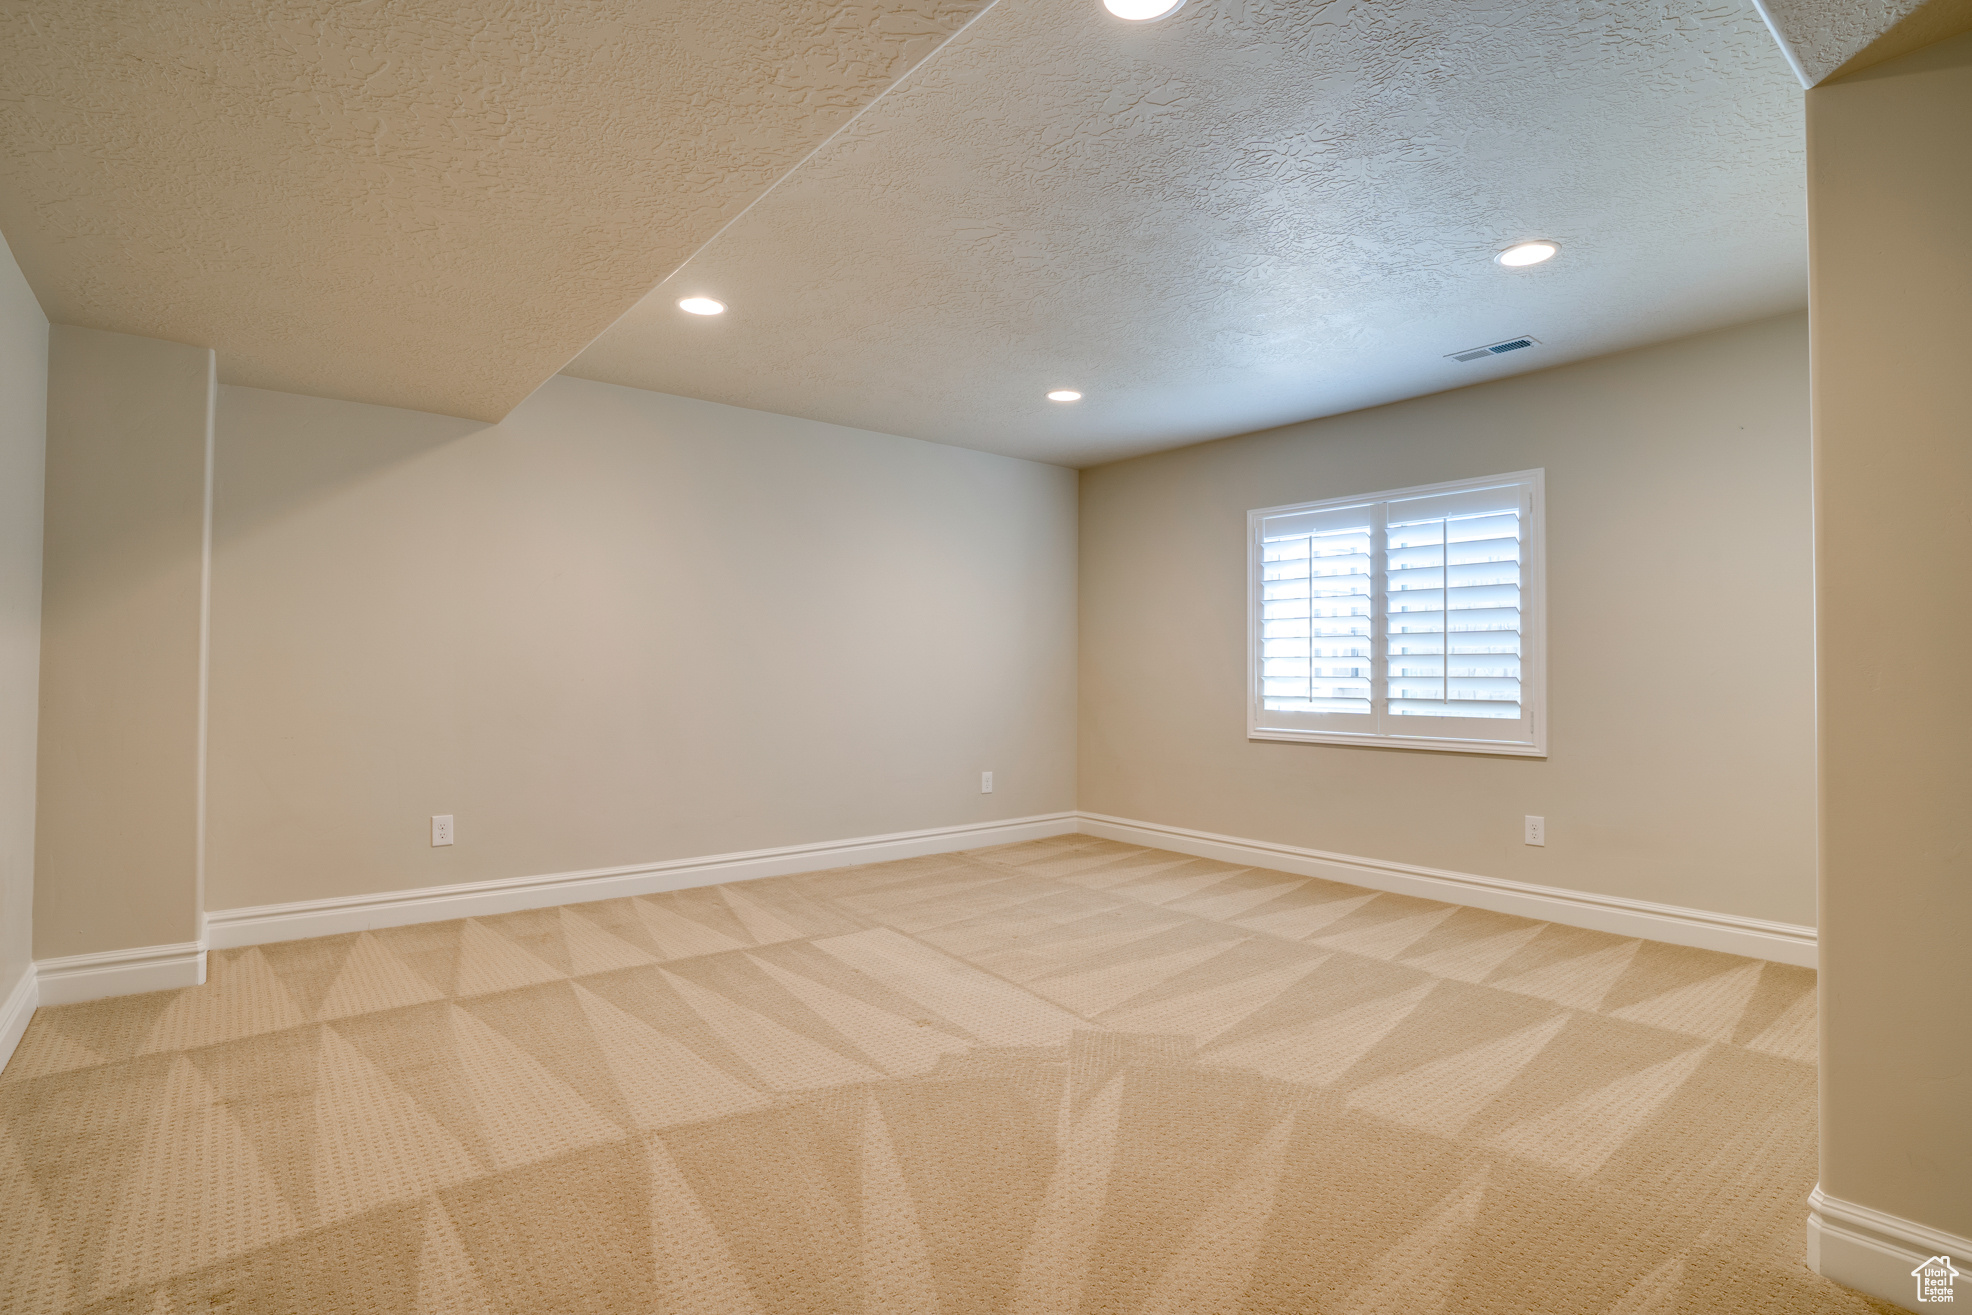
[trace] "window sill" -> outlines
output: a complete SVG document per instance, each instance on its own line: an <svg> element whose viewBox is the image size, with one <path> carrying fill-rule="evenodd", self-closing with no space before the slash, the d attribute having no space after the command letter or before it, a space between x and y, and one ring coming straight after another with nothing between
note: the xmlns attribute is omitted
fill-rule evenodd
<svg viewBox="0 0 1972 1315"><path fill-rule="evenodd" d="M1305 731L1282 729L1250 728L1247 737L1250 741L1298 742L1419 751L1450 752L1487 756L1547 758L1544 744L1469 740L1437 737L1370 736L1327 731Z"/></svg>

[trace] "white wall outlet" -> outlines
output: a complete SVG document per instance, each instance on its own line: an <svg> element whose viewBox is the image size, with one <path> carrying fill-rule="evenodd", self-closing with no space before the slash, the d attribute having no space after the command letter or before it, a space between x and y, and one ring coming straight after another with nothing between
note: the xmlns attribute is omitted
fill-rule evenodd
<svg viewBox="0 0 1972 1315"><path fill-rule="evenodd" d="M981 794L992 793L994 788L992 771L981 772L980 790Z"/></svg>
<svg viewBox="0 0 1972 1315"><path fill-rule="evenodd" d="M430 819L431 827L431 845L435 847L452 845L454 841L454 819L452 815L432 815Z"/></svg>
<svg viewBox="0 0 1972 1315"><path fill-rule="evenodd" d="M1524 844L1531 846L1545 846L1545 821L1543 817L1529 815L1524 818L1525 830Z"/></svg>

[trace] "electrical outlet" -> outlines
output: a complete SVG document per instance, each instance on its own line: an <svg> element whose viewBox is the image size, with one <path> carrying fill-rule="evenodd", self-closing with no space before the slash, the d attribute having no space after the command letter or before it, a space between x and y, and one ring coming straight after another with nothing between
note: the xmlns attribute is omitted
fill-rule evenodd
<svg viewBox="0 0 1972 1315"><path fill-rule="evenodd" d="M981 794L992 793L994 788L993 777L993 773L989 771L981 773L980 790Z"/></svg>
<svg viewBox="0 0 1972 1315"><path fill-rule="evenodd" d="M1525 828L1524 844L1531 846L1545 846L1545 822L1544 817L1529 815L1524 818Z"/></svg>
<svg viewBox="0 0 1972 1315"><path fill-rule="evenodd" d="M431 827L431 845L435 847L452 845L454 841L454 819L452 815L432 815L430 819Z"/></svg>

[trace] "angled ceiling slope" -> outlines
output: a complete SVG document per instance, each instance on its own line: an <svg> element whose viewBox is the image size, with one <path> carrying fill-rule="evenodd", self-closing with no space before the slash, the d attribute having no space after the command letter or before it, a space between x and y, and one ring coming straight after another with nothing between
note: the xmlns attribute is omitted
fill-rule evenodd
<svg viewBox="0 0 1972 1315"><path fill-rule="evenodd" d="M0 5L0 229L53 320L215 347L228 381L497 421L822 142L973 17L987 0L377 0L326 5L295 0L16 0Z"/></svg>
<svg viewBox="0 0 1972 1315"><path fill-rule="evenodd" d="M1972 0L1755 0L1794 71L1806 88L1887 60L1972 29Z"/></svg>

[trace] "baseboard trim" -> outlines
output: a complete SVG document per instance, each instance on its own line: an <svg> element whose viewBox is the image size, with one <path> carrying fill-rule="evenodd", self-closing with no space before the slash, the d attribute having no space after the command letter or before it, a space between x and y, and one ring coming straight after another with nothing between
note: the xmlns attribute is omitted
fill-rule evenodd
<svg viewBox="0 0 1972 1315"><path fill-rule="evenodd" d="M44 1007L198 985L205 981L206 943L195 941L35 961L37 1004Z"/></svg>
<svg viewBox="0 0 1972 1315"><path fill-rule="evenodd" d="M936 854L1075 833L1078 819L1073 811L1030 817L626 866L208 912L206 916L207 942L214 948L227 948L636 895Z"/></svg>
<svg viewBox="0 0 1972 1315"><path fill-rule="evenodd" d="M0 1006L0 1070L4 1070L25 1031L37 1005L38 995L37 973L31 963L21 973Z"/></svg>
<svg viewBox="0 0 1972 1315"><path fill-rule="evenodd" d="M1080 832L1157 848L1340 881L1554 922L1812 967L1816 964L1815 929L1253 840L1092 813L1060 813L651 863L208 912L205 941L37 962L38 1003L46 1005L193 985L203 981L205 948L220 949L665 891L965 850Z"/></svg>
<svg viewBox="0 0 1972 1315"><path fill-rule="evenodd" d="M1815 928L1526 883L1229 836L1085 812L1080 814L1080 829L1089 834L1140 845L1356 884L1374 889L1461 904L1529 918L1808 967L1817 967L1817 934Z"/></svg>
<svg viewBox="0 0 1972 1315"><path fill-rule="evenodd" d="M1929 1258L1944 1255L1962 1264L1972 1257L1972 1240L1827 1195L1818 1184L1810 1195L1807 1228L1808 1266L1823 1276L1867 1294L1914 1311L1916 1307L1916 1281L1911 1272Z"/></svg>

